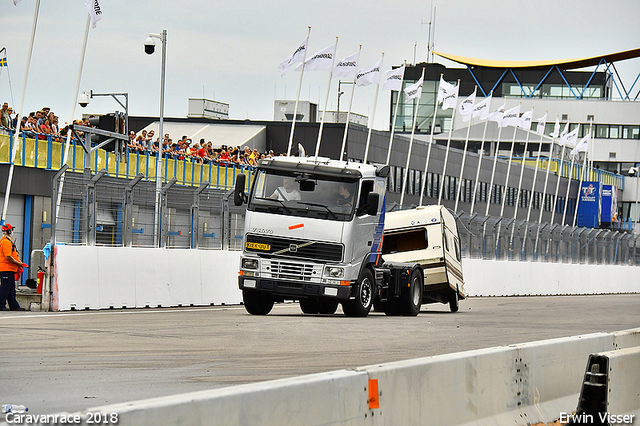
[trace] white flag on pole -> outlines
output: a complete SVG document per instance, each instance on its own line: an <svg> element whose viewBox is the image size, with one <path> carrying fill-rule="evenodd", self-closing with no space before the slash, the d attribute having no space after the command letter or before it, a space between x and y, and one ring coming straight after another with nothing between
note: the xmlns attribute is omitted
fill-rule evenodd
<svg viewBox="0 0 640 426"><path fill-rule="evenodd" d="M443 102L442 109L445 110L449 108L455 108L457 101L458 90L458 86L454 86L444 80L441 74L439 90L437 98L437 102Z"/></svg>
<svg viewBox="0 0 640 426"><path fill-rule="evenodd" d="M401 91L402 87L403 78L406 66L404 63L401 67L387 71L386 76L385 82L383 86L383 90L390 90Z"/></svg>
<svg viewBox="0 0 640 426"><path fill-rule="evenodd" d="M520 118L520 105L509 109L504 112L501 124L502 127L512 126L515 127L518 125Z"/></svg>
<svg viewBox="0 0 640 426"><path fill-rule="evenodd" d="M383 58L381 58L371 67L363 69L358 72L356 76L356 86L365 86L378 83L380 82L381 69Z"/></svg>
<svg viewBox="0 0 640 426"><path fill-rule="evenodd" d="M333 71L332 78L337 78L342 77L347 78L351 80L355 80L357 72L357 66L359 59L360 52L359 51L354 54L342 59L338 60L338 62L335 66Z"/></svg>
<svg viewBox="0 0 640 426"><path fill-rule="evenodd" d="M102 12L100 2L99 0L85 0L85 6L88 12L91 17L92 28L95 29L98 21L102 19Z"/></svg>
<svg viewBox="0 0 640 426"><path fill-rule="evenodd" d="M549 135L553 137L553 138L557 138L559 135L560 129L560 125L558 117L556 117L556 119L553 132Z"/></svg>
<svg viewBox="0 0 640 426"><path fill-rule="evenodd" d="M298 62L302 62L305 60L308 43L309 37L308 35L307 37L292 54L283 61L278 67L282 77L287 73L291 66Z"/></svg>
<svg viewBox="0 0 640 426"><path fill-rule="evenodd" d="M472 94L463 100L459 106L459 111L462 117L464 122L468 122L471 119L474 108L474 106L476 95L475 89Z"/></svg>
<svg viewBox="0 0 640 426"><path fill-rule="evenodd" d="M522 114L518 123L518 127L520 127L524 129L529 130L531 129L532 119L533 109Z"/></svg>
<svg viewBox="0 0 640 426"><path fill-rule="evenodd" d="M499 128L502 124L502 121L505 110L506 103L502 105L502 106L495 111L489 114L487 119L490 121L493 121L497 123L498 123Z"/></svg>
<svg viewBox="0 0 640 426"><path fill-rule="evenodd" d="M316 53L304 62L305 66L305 70L310 71L332 71L333 60L335 53L336 44L332 44L332 45ZM295 71L302 71L302 64L296 65Z"/></svg>
<svg viewBox="0 0 640 426"><path fill-rule="evenodd" d="M590 141L590 134L588 134L583 138L582 138L578 144L572 149L571 154L572 157L576 155L581 152L587 152L588 150L588 145Z"/></svg>
<svg viewBox="0 0 640 426"><path fill-rule="evenodd" d="M538 120L537 128L536 129L536 133L540 135L544 135L544 132L546 125L547 114L546 113L543 117Z"/></svg>
<svg viewBox="0 0 640 426"><path fill-rule="evenodd" d="M572 148L576 147L576 144L578 140L578 136L579 126L577 128L567 134L565 138L565 144L563 144L569 148Z"/></svg>
<svg viewBox="0 0 640 426"><path fill-rule="evenodd" d="M491 93L488 97L474 106L472 116L474 118L478 116L482 119L487 119L487 118L489 114L489 108L492 97Z"/></svg>
<svg viewBox="0 0 640 426"><path fill-rule="evenodd" d="M410 86L404 89L405 94L406 98L405 101L409 101L415 98L420 98L421 96L423 84L424 72L421 77L417 82Z"/></svg>
<svg viewBox="0 0 640 426"><path fill-rule="evenodd" d="M565 146L567 141L568 130L569 126L569 122L567 121L564 129L560 134L559 146Z"/></svg>

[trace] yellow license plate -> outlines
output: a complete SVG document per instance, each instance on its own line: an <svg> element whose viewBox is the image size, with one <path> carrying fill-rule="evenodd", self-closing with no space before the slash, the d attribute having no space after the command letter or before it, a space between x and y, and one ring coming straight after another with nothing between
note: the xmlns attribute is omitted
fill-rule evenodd
<svg viewBox="0 0 640 426"><path fill-rule="evenodd" d="M250 242L246 242L246 248L248 249L252 249L265 251L269 251L272 247L268 244Z"/></svg>

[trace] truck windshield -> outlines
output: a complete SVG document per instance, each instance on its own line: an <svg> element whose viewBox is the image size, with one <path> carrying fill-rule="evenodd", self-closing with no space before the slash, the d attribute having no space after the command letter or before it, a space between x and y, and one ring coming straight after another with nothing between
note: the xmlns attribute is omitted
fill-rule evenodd
<svg viewBox="0 0 640 426"><path fill-rule="evenodd" d="M354 212L357 195L357 180L314 174L294 174L280 171L264 170L258 170L247 208L252 211L266 212L270 213L344 221L350 220Z"/></svg>

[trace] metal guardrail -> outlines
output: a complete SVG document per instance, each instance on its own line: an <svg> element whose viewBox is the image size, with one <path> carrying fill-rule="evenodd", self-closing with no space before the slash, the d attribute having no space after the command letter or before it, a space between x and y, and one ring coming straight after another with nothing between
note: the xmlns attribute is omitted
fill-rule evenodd
<svg viewBox="0 0 640 426"><path fill-rule="evenodd" d="M526 261L558 263L616 265L640 265L640 236L625 230L572 227L565 225L531 222L488 216L471 216L462 214L458 219L458 229L463 257L488 260Z"/></svg>

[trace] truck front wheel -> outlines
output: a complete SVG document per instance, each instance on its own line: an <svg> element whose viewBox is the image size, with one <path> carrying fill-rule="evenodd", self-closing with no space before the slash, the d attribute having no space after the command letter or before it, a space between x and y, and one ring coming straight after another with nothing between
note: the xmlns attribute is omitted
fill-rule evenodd
<svg viewBox="0 0 640 426"><path fill-rule="evenodd" d="M364 269L358 281L357 287L357 291L355 299L342 302L344 314L349 317L366 317L369 313L372 307L375 289L375 284L372 273L369 269Z"/></svg>
<svg viewBox="0 0 640 426"><path fill-rule="evenodd" d="M408 287L403 287L401 294L401 312L403 316L417 316L420 311L422 299L423 278L419 270L415 269L411 273Z"/></svg>
<svg viewBox="0 0 640 426"><path fill-rule="evenodd" d="M245 308L247 312L253 315L266 315L273 309L274 301L271 295L255 291L247 290L243 290L243 300Z"/></svg>

